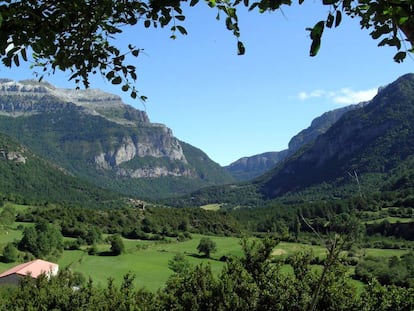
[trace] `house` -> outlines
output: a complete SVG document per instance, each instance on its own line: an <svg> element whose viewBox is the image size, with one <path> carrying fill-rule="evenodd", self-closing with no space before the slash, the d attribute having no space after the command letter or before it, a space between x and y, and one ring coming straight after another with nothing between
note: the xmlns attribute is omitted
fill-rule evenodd
<svg viewBox="0 0 414 311"><path fill-rule="evenodd" d="M53 263L39 259L21 264L10 269L0 274L0 285L4 284L13 285L17 285L22 277L29 275L34 278L36 278L42 274L46 274L48 276L53 276L57 274L59 268L58 264Z"/></svg>

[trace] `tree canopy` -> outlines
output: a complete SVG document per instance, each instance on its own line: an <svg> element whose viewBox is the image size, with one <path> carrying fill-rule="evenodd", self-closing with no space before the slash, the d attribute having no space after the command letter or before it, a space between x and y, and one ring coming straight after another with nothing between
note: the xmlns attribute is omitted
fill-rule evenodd
<svg viewBox="0 0 414 311"><path fill-rule="evenodd" d="M179 34L186 35L187 31L180 23L186 19L183 10L186 0L119 1L115 0L84 0L80 1L62 0L47 1L43 0L8 0L0 2L0 59L6 67L19 66L21 61L31 61L34 69L39 68L41 72L36 72L41 80L46 73L53 73L57 70L70 72L69 80L73 80L78 87L82 85L87 88L90 84L89 79L92 74L100 74L113 84L120 85L122 91L129 92L132 98L137 98L138 94L135 84L138 76L136 67L128 63L127 56L138 57L142 49L129 44L128 47L117 47L114 41L116 35L122 33L124 25L144 28L170 27L172 40ZM414 41L414 0L323 0L322 4L330 8L325 20L317 21L314 26L308 28L311 40L310 55L314 56L318 53L324 29L340 26L344 14L358 20L362 28L370 29L372 38L380 40L378 46L390 45L398 48L394 60L398 62L404 61L407 51L411 52ZM258 1L242 0L206 0L206 4L211 8L218 10L218 20L222 15L227 29L232 32L237 41L238 55L245 54L245 48L240 38L237 10L241 5L251 11L257 10L261 13L279 10L294 3L290 0L262 0ZM197 6L200 0L190 0L189 7ZM305 0L297 0L301 5ZM140 99L146 100L141 94Z"/></svg>
<svg viewBox="0 0 414 311"><path fill-rule="evenodd" d="M200 253L204 253L205 257L210 257L210 254L217 251L216 243L212 240L209 238L205 237L201 239L197 247L197 249Z"/></svg>

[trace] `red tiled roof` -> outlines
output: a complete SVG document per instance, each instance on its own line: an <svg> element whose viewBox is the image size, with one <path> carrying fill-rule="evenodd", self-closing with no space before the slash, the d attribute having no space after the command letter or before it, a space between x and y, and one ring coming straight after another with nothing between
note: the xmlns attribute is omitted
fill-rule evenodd
<svg viewBox="0 0 414 311"><path fill-rule="evenodd" d="M43 273L48 273L58 268L58 265L54 263L49 262L39 259L21 264L10 269L0 274L0 278L13 274L25 275L29 274L33 277L36 278Z"/></svg>

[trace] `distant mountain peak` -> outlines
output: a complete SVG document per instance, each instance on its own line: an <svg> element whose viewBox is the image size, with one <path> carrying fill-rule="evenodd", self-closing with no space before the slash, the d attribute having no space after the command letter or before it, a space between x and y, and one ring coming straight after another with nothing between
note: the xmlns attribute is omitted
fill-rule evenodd
<svg viewBox="0 0 414 311"><path fill-rule="evenodd" d="M0 110L2 114L6 114L13 116L41 113L60 108L59 104L64 105L72 104L84 110L93 115L100 115L111 121L124 124L139 122L142 123L149 123L149 119L146 112L135 109L133 107L126 105L118 95L111 94L98 89L88 89L84 90L78 89L68 89L58 88L47 82L40 82L36 80L30 80L14 81L10 79L0 79L0 96L5 96L15 98L15 100L0 103Z"/></svg>
<svg viewBox="0 0 414 311"><path fill-rule="evenodd" d="M355 109L345 114L323 134L319 136L307 148L300 151L276 168L265 177L262 189L267 197L274 198L289 192L295 192L329 183L336 189L355 181L349 179L349 172L358 172L360 182L366 176L377 176L375 182L372 187L376 187L383 182L382 178L386 178L389 172L414 155L414 130L412 124L414 117L414 74L406 74L395 81L380 89L378 93L370 102L359 109Z"/></svg>

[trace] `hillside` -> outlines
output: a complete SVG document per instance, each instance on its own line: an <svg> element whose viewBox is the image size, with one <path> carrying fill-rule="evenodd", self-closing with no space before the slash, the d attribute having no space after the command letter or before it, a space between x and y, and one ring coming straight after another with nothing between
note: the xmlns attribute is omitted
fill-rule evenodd
<svg viewBox="0 0 414 311"><path fill-rule="evenodd" d="M391 191L400 192L402 200L408 200L411 196L414 172L414 74L407 74L384 88L367 104L347 112L324 133L279 163L276 167L265 174L249 182L204 189L198 191L185 198L168 201L174 205L200 205L212 203L224 203L233 206L243 206L256 207L273 200L278 200L286 203L305 202L343 198L355 196L364 197Z"/></svg>
<svg viewBox="0 0 414 311"><path fill-rule="evenodd" d="M0 183L0 198L19 203L41 205L45 205L49 203L58 203L68 206L99 207L120 206L121 200L121 196L115 193L99 188L80 180L61 169L45 161L33 153L27 148L19 144L7 136L0 134L0 170L1 174Z"/></svg>
<svg viewBox="0 0 414 311"><path fill-rule="evenodd" d="M47 83L40 83L32 80L19 82L2 79L0 83L0 131L13 137L49 161L65 169L72 174L98 186L107 188L125 194L151 199L186 193L205 186L227 183L233 180L231 176L199 150L178 140L173 135L171 130L162 124L151 123L146 113L124 104L118 96L95 90L87 91L59 89Z"/></svg>
<svg viewBox="0 0 414 311"><path fill-rule="evenodd" d="M261 193L268 198L275 198L288 193L301 191L307 188L324 185L325 188L334 189L338 193L349 184L363 183L367 190L377 189L386 183L392 170L409 160L414 154L414 74L407 74L379 91L370 103L362 108L348 112L325 133L317 138L314 143L296 153L264 177L260 181Z"/></svg>
<svg viewBox="0 0 414 311"><path fill-rule="evenodd" d="M288 149L274 152L268 152L248 157L244 157L236 161L225 167L226 170L235 178L240 181L246 181L264 174L276 166L280 162L297 151L304 146L312 142L320 135L324 133L335 123L339 120L342 115L349 111L360 108L368 103L364 102L356 105L351 105L326 112L312 121L310 126L292 137L288 145Z"/></svg>

